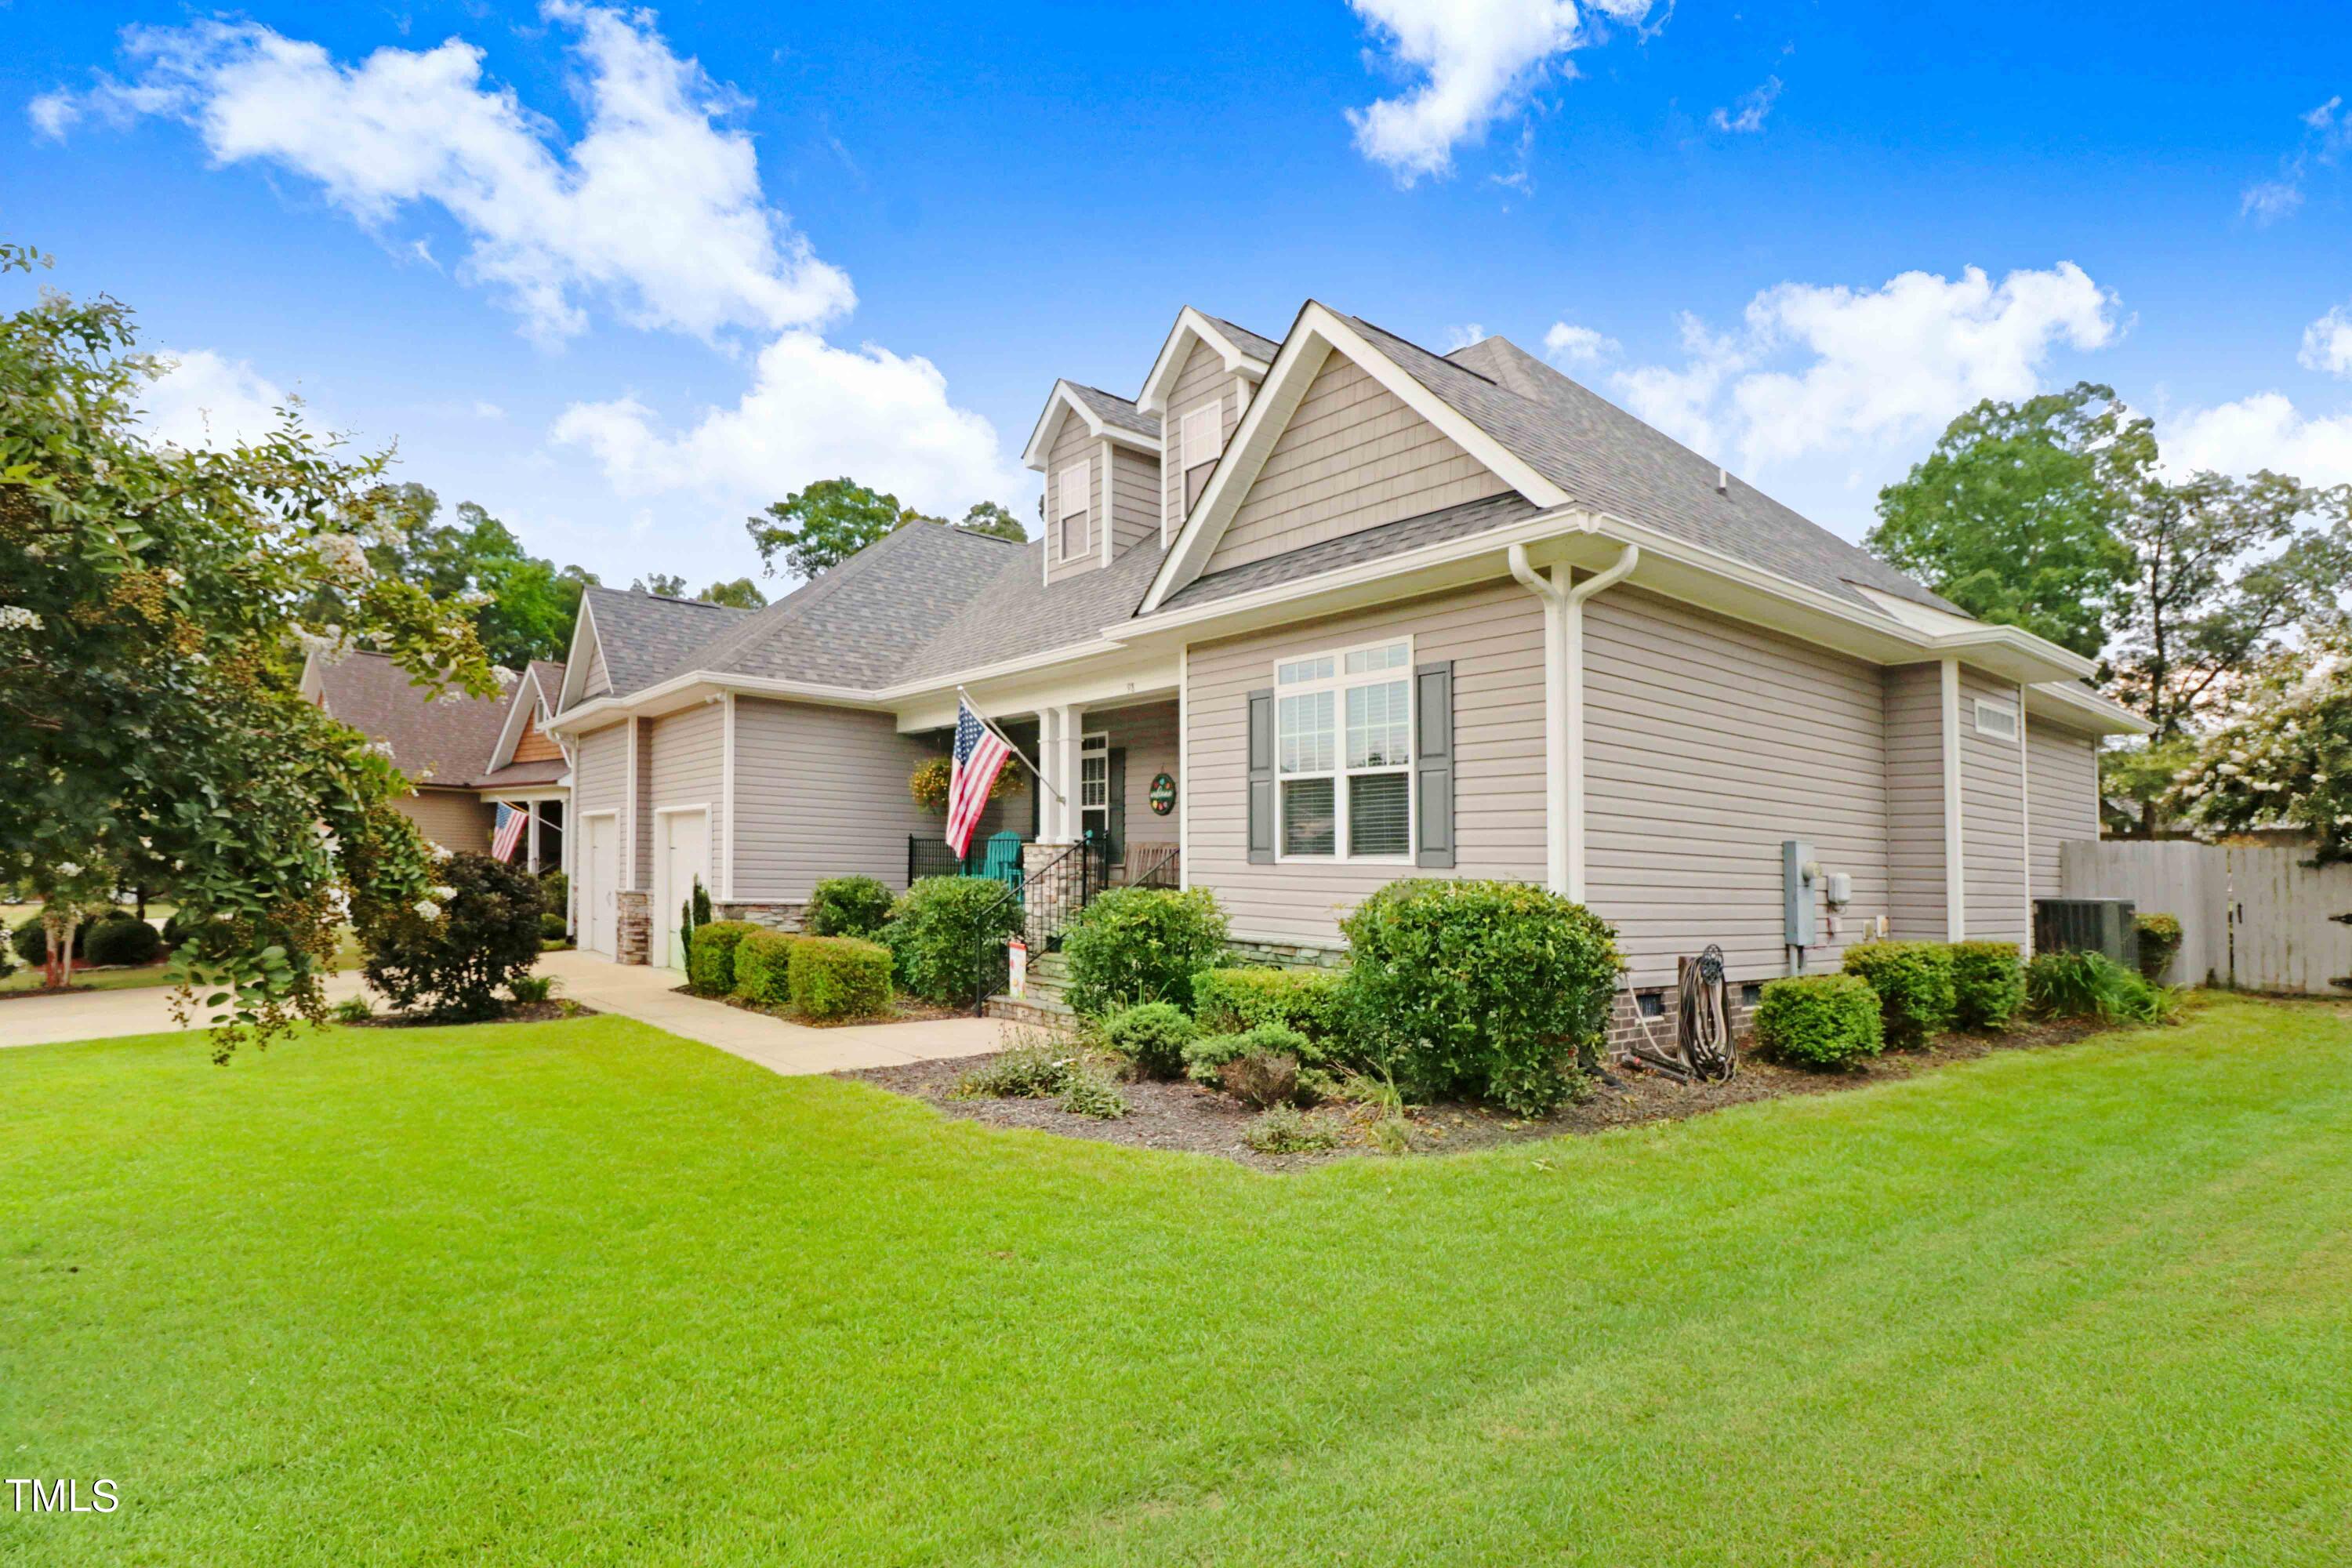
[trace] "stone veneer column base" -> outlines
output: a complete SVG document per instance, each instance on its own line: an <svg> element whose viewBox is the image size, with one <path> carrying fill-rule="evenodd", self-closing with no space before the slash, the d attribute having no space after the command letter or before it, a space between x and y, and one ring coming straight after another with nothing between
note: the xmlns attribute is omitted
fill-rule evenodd
<svg viewBox="0 0 2352 1568"><path fill-rule="evenodd" d="M616 961L621 963L643 965L648 963L651 935L650 894L643 891L622 890L616 893Z"/></svg>
<svg viewBox="0 0 2352 1568"><path fill-rule="evenodd" d="M742 902L744 901L713 902L714 920L746 921L774 931L796 932L803 929L803 903L778 901Z"/></svg>

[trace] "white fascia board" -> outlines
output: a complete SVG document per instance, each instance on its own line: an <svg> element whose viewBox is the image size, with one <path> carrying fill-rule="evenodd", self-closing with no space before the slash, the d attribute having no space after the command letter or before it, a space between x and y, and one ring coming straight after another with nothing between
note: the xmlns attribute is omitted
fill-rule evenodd
<svg viewBox="0 0 2352 1568"><path fill-rule="evenodd" d="M1136 402L1139 412L1164 413L1167 397L1195 342L1204 343L1220 355L1225 373L1262 380L1271 367L1244 351L1200 311L1187 305L1181 310L1155 360Z"/></svg>
<svg viewBox="0 0 2352 1568"><path fill-rule="evenodd" d="M559 712L580 700L590 661L583 654L583 649L592 645L601 649L601 640L594 625L590 597L583 593L567 655L565 678L555 707Z"/></svg>
<svg viewBox="0 0 2352 1568"><path fill-rule="evenodd" d="M1161 443L1153 437L1109 425L1087 406L1066 380L1057 380L1022 456L1026 468L1043 472L1064 418L1075 414L1084 424L1091 437L1109 440L1140 451L1157 454L1161 450Z"/></svg>
<svg viewBox="0 0 2352 1568"><path fill-rule="evenodd" d="M1149 615L1176 590L1199 575L1311 382L1331 353L1341 353L1534 505L1549 510L1569 504L1571 498L1422 384L1328 307L1310 300L1294 326L1258 394L1253 397L1223 455L1143 601L1142 613Z"/></svg>
<svg viewBox="0 0 2352 1568"><path fill-rule="evenodd" d="M619 718L657 716L716 699L729 693L869 710L888 706L882 694L875 690L713 672L689 671L623 698L603 697L557 716L547 727L550 733L579 734L599 728Z"/></svg>
<svg viewBox="0 0 2352 1568"><path fill-rule="evenodd" d="M2073 682L2048 682L2025 686L2023 704L2026 716L2044 718L2072 729L2100 735L2128 734L2146 735L2154 732L2154 725L2145 718L2112 700Z"/></svg>
<svg viewBox="0 0 2352 1568"><path fill-rule="evenodd" d="M1131 649L1114 648L1071 668L1044 669L992 680L975 678L961 682L987 718L1020 718L1051 708L1076 706L1091 710L1175 698L1181 679L1182 651L1175 647L1139 653ZM958 684L899 701L895 707L896 727L900 732L914 733L950 726L955 721L959 699Z"/></svg>
<svg viewBox="0 0 2352 1568"><path fill-rule="evenodd" d="M527 663L525 670L510 690L509 710L484 772L489 773L507 764L520 741L523 721L538 708L540 687L536 677Z"/></svg>

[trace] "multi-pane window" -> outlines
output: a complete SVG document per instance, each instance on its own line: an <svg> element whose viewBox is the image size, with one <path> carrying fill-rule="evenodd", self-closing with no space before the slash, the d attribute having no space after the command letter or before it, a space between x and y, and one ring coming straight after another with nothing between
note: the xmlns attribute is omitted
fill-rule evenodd
<svg viewBox="0 0 2352 1568"><path fill-rule="evenodd" d="M1061 557L1066 560L1084 555L1087 545L1086 516L1089 500L1090 465L1080 463L1066 468L1060 477L1058 509L1059 549Z"/></svg>
<svg viewBox="0 0 2352 1568"><path fill-rule="evenodd" d="M1402 641L1276 663L1276 769L1279 784L1279 847L1282 856L1398 860L1411 849L1412 680L1410 643Z"/></svg>
<svg viewBox="0 0 2352 1568"><path fill-rule="evenodd" d="M1097 733L1082 737L1079 786L1082 833L1107 838L1109 826L1108 734Z"/></svg>

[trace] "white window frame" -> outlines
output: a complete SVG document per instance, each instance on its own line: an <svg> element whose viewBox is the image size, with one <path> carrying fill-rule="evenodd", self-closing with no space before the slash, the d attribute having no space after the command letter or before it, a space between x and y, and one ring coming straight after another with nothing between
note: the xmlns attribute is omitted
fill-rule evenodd
<svg viewBox="0 0 2352 1568"><path fill-rule="evenodd" d="M1181 466L1186 474L1201 464L1221 459L1225 445L1223 414L1223 398L1219 397L1187 411L1182 416L1179 430L1179 454ZM1206 426L1205 450L1196 450L1195 432Z"/></svg>
<svg viewBox="0 0 2352 1568"><path fill-rule="evenodd" d="M1973 700L1973 721L1976 731L1981 735L2006 742L2016 742L2021 738L2018 710L2013 706L1976 697ZM1988 715L1997 718L1997 723L1988 723Z"/></svg>
<svg viewBox="0 0 2352 1568"><path fill-rule="evenodd" d="M1417 793L1412 778L1417 763L1418 696L1413 637L1410 634L1326 649L1303 650L1276 658L1272 668L1276 706L1275 842L1276 863L1411 866L1417 839ZM1349 688L1391 684L1401 679L1406 688L1407 758L1402 763L1350 769L1347 761L1347 692ZM1406 849L1395 855L1350 854L1349 792L1346 782L1352 776L1401 773L1406 780ZM1333 695L1333 768L1284 773L1280 754L1280 716L1283 699L1326 691ZM1329 854L1292 853L1286 849L1284 786L1294 780L1332 779L1333 783L1334 850ZM1405 650L1402 664L1374 673L1347 673L1349 655L1401 647ZM1286 682L1282 679L1283 667L1327 658L1330 661L1331 675Z"/></svg>
<svg viewBox="0 0 2352 1568"><path fill-rule="evenodd" d="M1090 818L1097 818L1107 844L1110 816L1109 801L1108 737L1107 731L1082 732L1077 787L1079 795L1079 828L1081 838L1090 825ZM1086 805L1087 763L1098 759L1102 763L1105 796L1103 805L1097 806Z"/></svg>
<svg viewBox="0 0 2352 1568"><path fill-rule="evenodd" d="M1056 553L1065 562L1084 558L1087 552L1083 536L1076 551L1069 548L1068 521L1087 514L1091 489L1091 461L1082 461L1064 467L1060 472L1056 513ZM1069 503L1074 488L1080 499L1080 504L1074 508Z"/></svg>

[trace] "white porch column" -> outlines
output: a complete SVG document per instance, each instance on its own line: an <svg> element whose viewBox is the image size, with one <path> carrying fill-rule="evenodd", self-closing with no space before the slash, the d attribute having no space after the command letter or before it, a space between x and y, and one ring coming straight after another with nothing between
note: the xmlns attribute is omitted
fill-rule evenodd
<svg viewBox="0 0 2352 1568"><path fill-rule="evenodd" d="M525 803L524 808L529 814L526 831L527 846L526 854L527 870L535 877L541 872L540 802L535 798Z"/></svg>
<svg viewBox="0 0 2352 1568"><path fill-rule="evenodd" d="M1040 765L1050 786L1041 801L1041 838L1049 843L1075 842L1083 825L1078 798L1084 710L1083 705L1067 704L1045 708L1040 712Z"/></svg>

